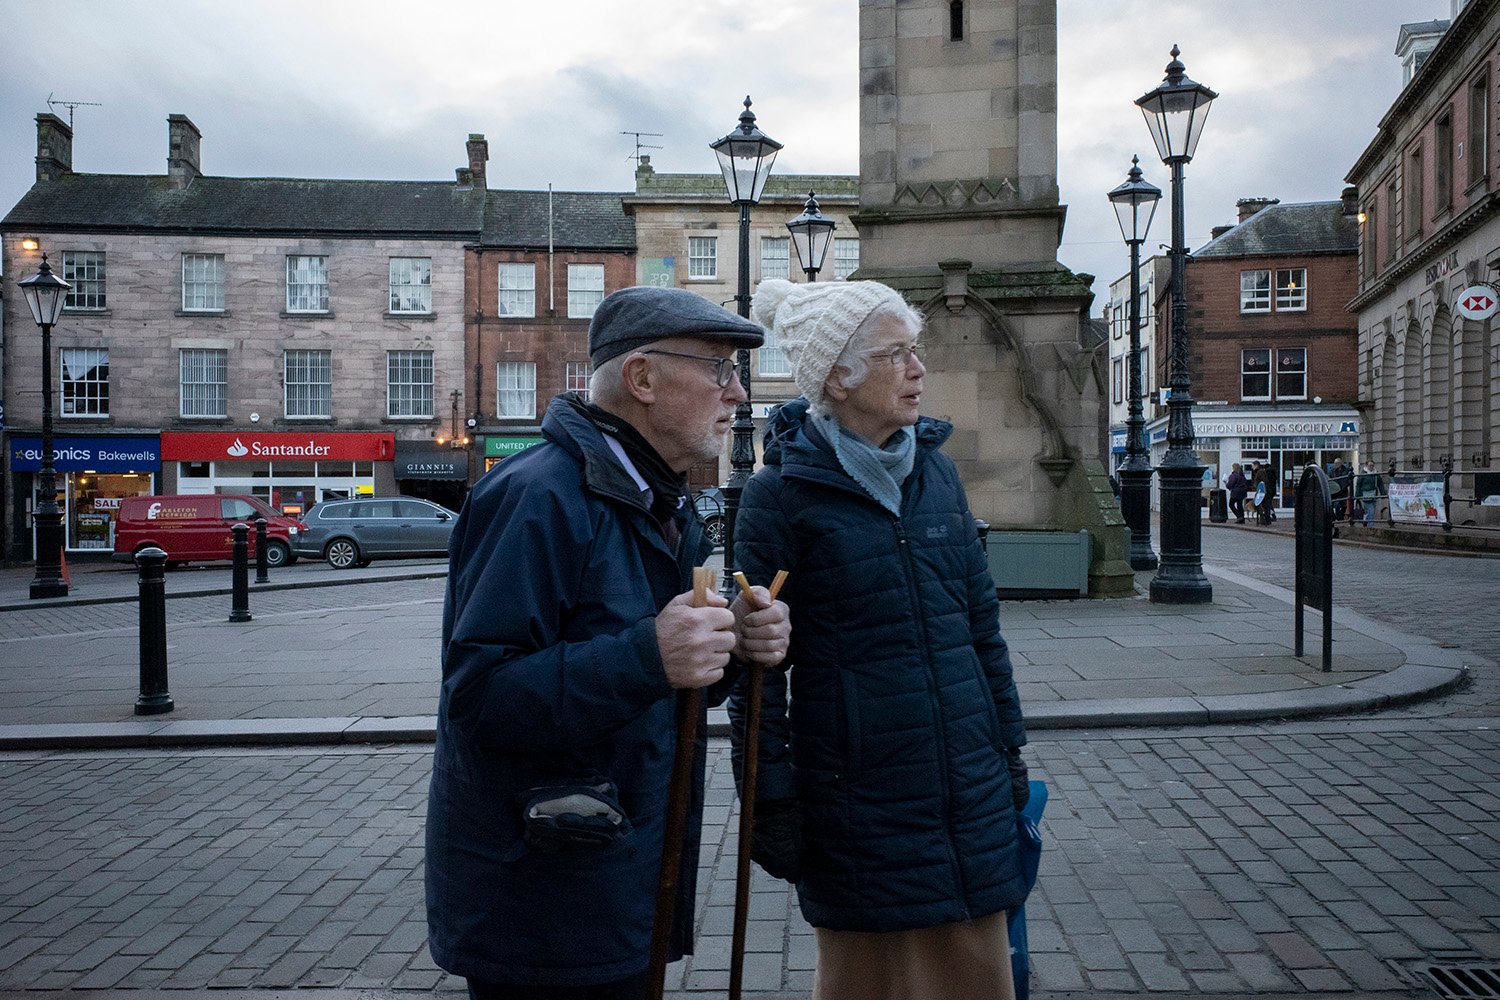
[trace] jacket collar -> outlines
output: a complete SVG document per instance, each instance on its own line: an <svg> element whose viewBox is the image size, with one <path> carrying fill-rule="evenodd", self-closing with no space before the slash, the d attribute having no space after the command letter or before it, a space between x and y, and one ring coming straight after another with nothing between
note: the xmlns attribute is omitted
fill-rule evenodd
<svg viewBox="0 0 1500 1000"><path fill-rule="evenodd" d="M574 407L567 394L552 398L549 404L542 423L542 431L545 438L563 448L581 464L583 487L598 495L631 506L649 515L649 506L642 491L613 453L603 435L591 421Z"/></svg>
<svg viewBox="0 0 1500 1000"><path fill-rule="evenodd" d="M852 491L863 497L869 497L841 467L831 445L808 419L809 403L803 396L776 407L769 416L763 442L763 462L767 467L779 466L783 476L807 479ZM924 463L952 434L951 422L921 416L915 428L917 451L913 475L921 469Z"/></svg>

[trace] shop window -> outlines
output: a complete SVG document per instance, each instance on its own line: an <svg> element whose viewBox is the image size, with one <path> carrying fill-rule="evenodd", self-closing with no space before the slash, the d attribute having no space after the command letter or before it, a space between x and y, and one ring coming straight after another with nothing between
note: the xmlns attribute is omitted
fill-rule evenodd
<svg viewBox="0 0 1500 1000"><path fill-rule="evenodd" d="M503 419L536 418L536 365L531 362L498 362L497 367L497 417Z"/></svg>
<svg viewBox="0 0 1500 1000"><path fill-rule="evenodd" d="M717 237L690 237L688 241L689 247L689 279L717 279Z"/></svg>
<svg viewBox="0 0 1500 1000"><path fill-rule="evenodd" d="M432 272L431 259L424 257L392 257L389 261L389 311L393 313L431 314L431 282Z"/></svg>
<svg viewBox="0 0 1500 1000"><path fill-rule="evenodd" d="M181 307L183 311L223 311L225 307L224 287L225 275L224 255L220 254L200 253L182 253L182 294Z"/></svg>
<svg viewBox="0 0 1500 1000"><path fill-rule="evenodd" d="M331 352L324 350L286 350L284 354L284 378L285 416L289 418L323 418L331 416Z"/></svg>
<svg viewBox="0 0 1500 1000"><path fill-rule="evenodd" d="M511 318L529 318L535 316L535 265L531 263L501 263L498 267L498 312L500 316Z"/></svg>
<svg viewBox="0 0 1500 1000"><path fill-rule="evenodd" d="M180 415L184 417L223 417L227 415L227 351L222 349L181 349L180 354Z"/></svg>
<svg viewBox="0 0 1500 1000"><path fill-rule="evenodd" d="M1269 400L1271 396L1271 378L1270 374L1271 352L1267 347L1242 350L1241 381L1241 400Z"/></svg>
<svg viewBox="0 0 1500 1000"><path fill-rule="evenodd" d="M604 266L600 264L568 264L568 318L587 319L591 318L604 297Z"/></svg>
<svg viewBox="0 0 1500 1000"><path fill-rule="evenodd" d="M1265 313L1271 310L1271 272L1267 270L1241 271L1240 313Z"/></svg>
<svg viewBox="0 0 1500 1000"><path fill-rule="evenodd" d="M430 418L433 414L434 380L433 351L387 351L388 390L387 416L392 417Z"/></svg>
<svg viewBox="0 0 1500 1000"><path fill-rule="evenodd" d="M1307 360L1305 348L1281 348L1276 351L1276 398L1288 400L1307 399Z"/></svg>
<svg viewBox="0 0 1500 1000"><path fill-rule="evenodd" d="M565 387L566 391L578 393L586 401L589 396L589 380L591 373L591 365L586 362L567 362L565 372Z"/></svg>
<svg viewBox="0 0 1500 1000"><path fill-rule="evenodd" d="M1276 274L1275 303L1277 311L1305 311L1307 307L1306 268L1292 268L1290 269L1277 269Z"/></svg>
<svg viewBox="0 0 1500 1000"><path fill-rule="evenodd" d="M59 351L61 372L60 414L64 417L101 417L109 415L109 353L107 349L65 349Z"/></svg>
<svg viewBox="0 0 1500 1000"><path fill-rule="evenodd" d="M855 238L835 238L833 242L834 266L834 280L846 280L859 268L859 240Z"/></svg>
<svg viewBox="0 0 1500 1000"><path fill-rule="evenodd" d="M101 251L63 251L63 280L71 285L65 295L64 307L71 310L102 310L107 307L105 254Z"/></svg>
<svg viewBox="0 0 1500 1000"><path fill-rule="evenodd" d="M788 279L790 275L790 239L786 237L762 237L760 241L760 279Z"/></svg>
<svg viewBox="0 0 1500 1000"><path fill-rule="evenodd" d="M291 313L316 313L327 312L329 308L329 282L326 256L288 255L286 259L287 268L286 287L286 310Z"/></svg>

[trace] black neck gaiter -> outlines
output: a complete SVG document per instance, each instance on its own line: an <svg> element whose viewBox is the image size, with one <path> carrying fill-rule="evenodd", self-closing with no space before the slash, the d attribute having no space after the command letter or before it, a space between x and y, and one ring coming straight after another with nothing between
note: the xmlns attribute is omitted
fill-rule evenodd
<svg viewBox="0 0 1500 1000"><path fill-rule="evenodd" d="M575 397L573 404L597 429L619 441L628 456L652 492L652 516L665 528L682 504L686 491L686 476L671 469L654 448L632 425L610 412Z"/></svg>

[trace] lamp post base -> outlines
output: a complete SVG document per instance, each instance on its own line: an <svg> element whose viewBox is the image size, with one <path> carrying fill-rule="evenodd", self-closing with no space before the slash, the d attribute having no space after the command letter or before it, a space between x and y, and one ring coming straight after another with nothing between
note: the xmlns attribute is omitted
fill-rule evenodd
<svg viewBox="0 0 1500 1000"><path fill-rule="evenodd" d="M1158 571L1150 584L1150 598L1153 603L1174 604L1202 604L1212 602L1212 588L1202 569L1201 540L1201 499L1203 467L1191 460L1183 464L1164 464L1156 470L1161 487L1162 510L1161 553Z"/></svg>
<svg viewBox="0 0 1500 1000"><path fill-rule="evenodd" d="M29 599L42 599L69 596L69 585L60 579L43 579L39 578L31 580L29 594Z"/></svg>
<svg viewBox="0 0 1500 1000"><path fill-rule="evenodd" d="M1150 486L1153 472L1149 466L1139 469L1133 469L1127 466L1119 469L1116 473L1120 483L1121 510L1130 531L1129 563L1133 570L1152 570L1158 567L1158 558L1152 546L1150 518Z"/></svg>

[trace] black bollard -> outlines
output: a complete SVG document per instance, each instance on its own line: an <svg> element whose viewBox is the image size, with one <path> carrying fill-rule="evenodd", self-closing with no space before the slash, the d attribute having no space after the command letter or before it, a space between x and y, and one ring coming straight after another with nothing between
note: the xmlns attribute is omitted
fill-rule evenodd
<svg viewBox="0 0 1500 1000"><path fill-rule="evenodd" d="M232 605L228 620L232 623L247 622L253 620L249 610L248 565L248 526L243 523L237 523L231 527L233 535L232 593Z"/></svg>
<svg viewBox="0 0 1500 1000"><path fill-rule="evenodd" d="M159 548L149 547L136 554L136 563L139 569L139 693L134 710L136 715L153 715L172 711L175 704L169 693L166 646L165 587L164 573L167 554Z"/></svg>
<svg viewBox="0 0 1500 1000"><path fill-rule="evenodd" d="M256 538L256 575L255 584L269 583L267 553L268 549L267 540L267 522L263 515L258 515L255 522Z"/></svg>

